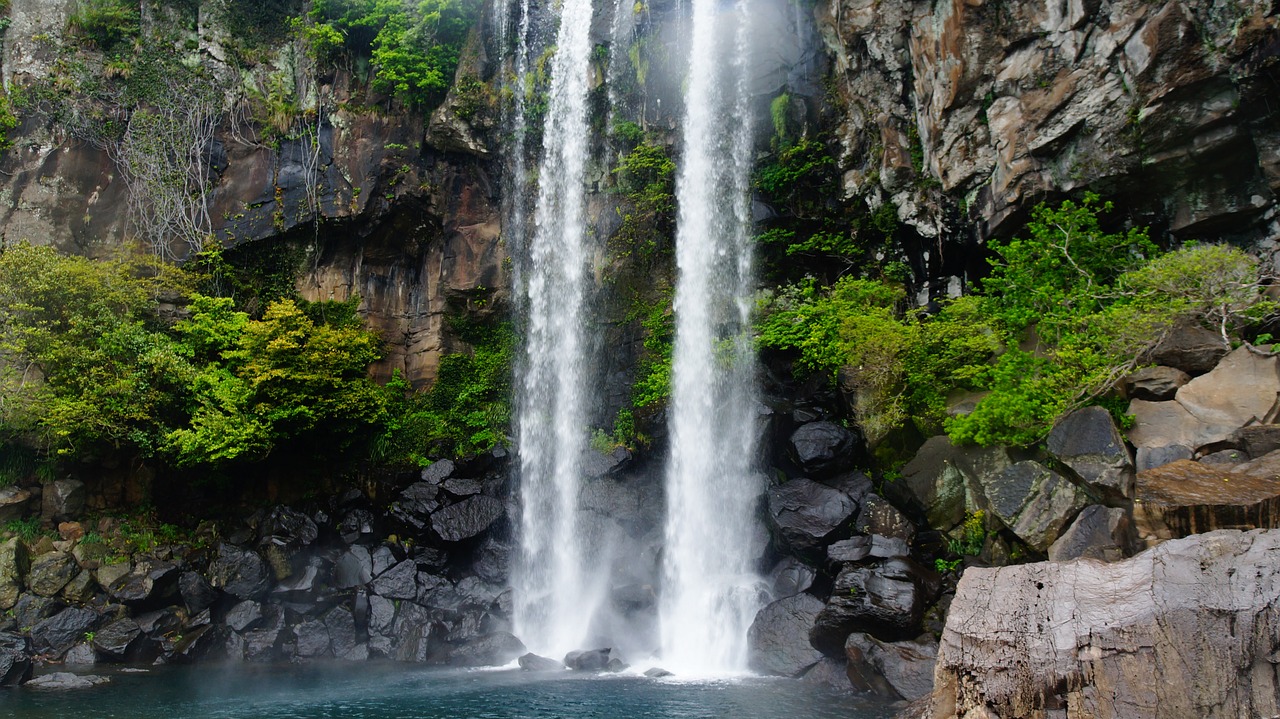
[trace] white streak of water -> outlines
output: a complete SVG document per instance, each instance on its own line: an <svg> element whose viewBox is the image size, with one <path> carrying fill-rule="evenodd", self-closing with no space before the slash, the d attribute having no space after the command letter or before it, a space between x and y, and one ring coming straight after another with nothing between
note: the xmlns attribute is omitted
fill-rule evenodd
<svg viewBox="0 0 1280 719"><path fill-rule="evenodd" d="M590 560L588 542L581 534L578 506L582 470L581 459L586 443L588 373L584 317L589 255L586 246L585 213L585 181L589 150L587 103L591 47L589 35L593 11L592 0L562 0L552 70L532 235L522 276L527 321L518 410L519 458L522 500L521 557L515 580L514 630L532 651L555 656L582 646L601 593L586 565Z"/></svg>
<svg viewBox="0 0 1280 719"><path fill-rule="evenodd" d="M747 86L747 8L744 1L731 6L715 0L693 0L689 74L686 82L682 156L677 186L678 199L676 325L670 416L672 447L667 473L667 524L660 616L663 666L679 675L729 673L746 669L746 633L762 600L752 541L760 483L752 460L756 456L754 359L749 334L752 264L749 242L751 127Z"/></svg>

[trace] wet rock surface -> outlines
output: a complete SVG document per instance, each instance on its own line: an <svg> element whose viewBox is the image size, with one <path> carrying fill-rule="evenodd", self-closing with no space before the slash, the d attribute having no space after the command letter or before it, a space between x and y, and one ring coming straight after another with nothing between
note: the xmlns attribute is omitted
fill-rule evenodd
<svg viewBox="0 0 1280 719"><path fill-rule="evenodd" d="M773 602L760 611L751 626L748 634L749 652L749 664L753 670L780 676L797 677L821 660L823 655L809 643L809 634L819 613L824 609L823 601L811 595L802 593Z"/></svg>

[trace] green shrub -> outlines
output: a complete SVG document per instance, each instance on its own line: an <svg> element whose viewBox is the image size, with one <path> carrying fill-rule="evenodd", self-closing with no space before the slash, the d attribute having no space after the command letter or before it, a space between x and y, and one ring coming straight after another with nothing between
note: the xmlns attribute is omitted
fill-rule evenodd
<svg viewBox="0 0 1280 719"><path fill-rule="evenodd" d="M854 416L873 441L910 419L920 430L930 434L943 427L954 442L1024 446L1038 443L1061 414L1086 403L1106 403L1106 395L1172 326L1190 322L1213 327L1227 340L1276 315L1278 305L1264 295L1257 261L1237 249L1216 245L1193 245L1161 255L1142 229L1107 234L1098 218L1112 207L1087 194L1081 202L1037 207L1024 237L993 244L993 270L976 295L945 303L936 317L924 318L902 312L903 292L891 283L846 277L825 288L809 278L765 297L757 329L762 345L794 352L796 369L833 377L843 368L855 391ZM970 414L947 417L947 395L960 389L988 391Z"/></svg>
<svg viewBox="0 0 1280 719"><path fill-rule="evenodd" d="M111 53L134 41L141 32L138 4L129 0L78 0L68 20L69 29L103 52Z"/></svg>
<svg viewBox="0 0 1280 719"><path fill-rule="evenodd" d="M315 0L309 13L309 23L302 26L302 32L318 59L331 60L341 53L370 58L375 66L373 85L379 91L394 94L410 105L422 106L440 99L452 82L463 43L480 10L476 0L420 0L415 4L392 0Z"/></svg>

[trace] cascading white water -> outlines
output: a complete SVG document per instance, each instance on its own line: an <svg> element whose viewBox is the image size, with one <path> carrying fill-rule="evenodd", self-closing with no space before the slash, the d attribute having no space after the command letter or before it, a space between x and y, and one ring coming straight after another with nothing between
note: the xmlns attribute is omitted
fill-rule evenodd
<svg viewBox="0 0 1280 719"><path fill-rule="evenodd" d="M754 357L749 337L752 265L748 234L750 214L751 127L747 87L748 31L746 3L727 5L717 0L693 0L689 74L686 82L682 156L677 184L678 217L676 250L678 277L674 303L676 322L670 413L671 453L667 470L667 513L663 592L660 603L662 666L683 676L746 670L746 632L761 603L760 579L754 574L753 523L762 485L753 465L755 450Z"/></svg>
<svg viewBox="0 0 1280 719"><path fill-rule="evenodd" d="M543 154L537 177L537 195L531 239L526 249L527 265L520 270L527 319L524 356L521 362L518 405L519 465L522 498L521 555L515 578L514 629L531 650L555 656L582 646L600 592L586 566L590 560L588 542L580 533L578 503L586 435L589 384L584 317L589 254L586 247L585 208L585 176L589 157L588 94L591 45L589 35L593 12L592 0L562 0L543 135Z"/></svg>

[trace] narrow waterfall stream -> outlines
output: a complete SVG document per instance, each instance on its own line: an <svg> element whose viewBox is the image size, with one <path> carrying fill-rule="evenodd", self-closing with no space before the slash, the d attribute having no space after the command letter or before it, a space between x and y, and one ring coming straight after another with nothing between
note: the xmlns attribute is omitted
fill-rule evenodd
<svg viewBox="0 0 1280 719"><path fill-rule="evenodd" d="M755 507L764 486L752 467L755 454L754 353L750 338L751 256L749 241L752 136L747 76L748 42L747 3L729 5L713 0L693 0L689 73L685 93L681 170L677 183L678 218L676 248L678 275L674 305L676 321L670 412L671 452L667 470L667 516L663 590L659 612L663 666L682 675L746 670L747 630L764 598L753 566L760 549L752 544Z"/></svg>
<svg viewBox="0 0 1280 719"><path fill-rule="evenodd" d="M534 225L528 232L527 265L519 271L527 320L524 355L518 385L519 469L523 500L520 561L516 571L514 630L533 651L560 656L584 643L602 578L587 571L588 550L579 528L578 498L587 431L588 343L584 330L588 253L586 249L585 176L590 146L587 102L593 9L592 0L565 0L561 5L546 118L542 133L543 152L538 174Z"/></svg>

